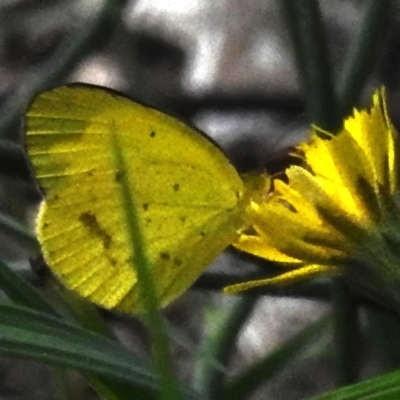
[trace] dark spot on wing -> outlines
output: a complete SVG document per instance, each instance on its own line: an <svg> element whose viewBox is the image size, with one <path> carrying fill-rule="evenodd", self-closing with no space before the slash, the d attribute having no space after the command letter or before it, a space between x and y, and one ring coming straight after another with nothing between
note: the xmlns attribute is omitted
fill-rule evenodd
<svg viewBox="0 0 400 400"><path fill-rule="evenodd" d="M150 134L151 139L152 138L156 136L156 132L152 131Z"/></svg>
<svg viewBox="0 0 400 400"><path fill-rule="evenodd" d="M90 170L86 172L88 176L93 176L93 172L94 171Z"/></svg>
<svg viewBox="0 0 400 400"><path fill-rule="evenodd" d="M160 258L167 261L170 260L170 254L167 252L161 252L160 254Z"/></svg>
<svg viewBox="0 0 400 400"><path fill-rule="evenodd" d="M180 187L181 186L177 183L173 185L173 189L174 191L178 191Z"/></svg>
<svg viewBox="0 0 400 400"><path fill-rule="evenodd" d="M200 234L201 237L205 237L206 235L204 231L201 231Z"/></svg>
<svg viewBox="0 0 400 400"><path fill-rule="evenodd" d="M182 265L182 260L178 258L175 258L174 260L174 264L177 268L178 267Z"/></svg>
<svg viewBox="0 0 400 400"><path fill-rule="evenodd" d="M143 206L143 210L146 211L148 210L149 206L149 204L147 203L143 203L142 206Z"/></svg>
<svg viewBox="0 0 400 400"><path fill-rule="evenodd" d="M79 220L89 231L89 232L101 239L103 243L103 247L106 249L109 249L111 245L112 239L105 229L100 225L95 215L89 212L84 212L79 216Z"/></svg>
<svg viewBox="0 0 400 400"><path fill-rule="evenodd" d="M180 220L183 224L186 220L186 217L185 216L181 216L180 219Z"/></svg>

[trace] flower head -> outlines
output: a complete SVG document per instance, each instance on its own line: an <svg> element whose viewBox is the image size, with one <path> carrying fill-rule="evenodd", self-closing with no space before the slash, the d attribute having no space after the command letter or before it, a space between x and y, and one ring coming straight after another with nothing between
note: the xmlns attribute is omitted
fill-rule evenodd
<svg viewBox="0 0 400 400"><path fill-rule="evenodd" d="M256 286L274 283L286 283L326 274L343 274L359 286L379 296L382 290L394 292L400 299L400 207L399 176L397 170L398 152L397 133L388 117L383 89L374 93L372 107L368 110L354 110L354 114L345 120L342 131L334 136L316 127L312 128L311 141L298 146L297 151L303 160L303 166L292 166L286 170L287 180L274 179L272 192L263 199L254 199L247 210L248 226L242 230L234 246L241 250L273 261L280 262L288 268L287 272L274 278L247 282L225 288L230 293Z"/></svg>

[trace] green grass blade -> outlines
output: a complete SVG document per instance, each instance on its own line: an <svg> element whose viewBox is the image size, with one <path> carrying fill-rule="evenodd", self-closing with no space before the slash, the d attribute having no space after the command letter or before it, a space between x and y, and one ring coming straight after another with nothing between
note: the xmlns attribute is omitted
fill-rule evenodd
<svg viewBox="0 0 400 400"><path fill-rule="evenodd" d="M148 393L151 398L160 392L160 387L155 375L151 371L150 366L132 353L123 348L113 341L102 336L72 324L39 312L33 311L22 307L6 305L0 305L0 355L32 359L52 365L70 368L86 373L97 375L106 379L110 382L119 382L139 388L144 393ZM198 400L197 396L191 391L187 389L181 389L186 399Z"/></svg>
<svg viewBox="0 0 400 400"><path fill-rule="evenodd" d="M80 326L91 331L113 339L114 337L111 330L100 313L98 307L81 296L57 283L52 276L44 278L42 282L42 289L45 295L46 299L50 301L57 309L64 319L75 322Z"/></svg>
<svg viewBox="0 0 400 400"><path fill-rule="evenodd" d="M379 400L398 400L400 397L400 370L392 373L383 375L369 380L329 392L319 396L314 397L309 400Z"/></svg>
<svg viewBox="0 0 400 400"><path fill-rule="evenodd" d="M82 374L88 384L99 394L102 400L132 400L133 394L135 400L156 400L158 396L157 392L143 387L109 379L100 377L93 374Z"/></svg>
<svg viewBox="0 0 400 400"><path fill-rule="evenodd" d="M154 376L149 372L149 368L133 354L126 351L115 342L78 326L44 314L21 307L8 305L0 305L0 352L4 354L12 354L20 356L28 356L37 360L52 363L83 370L89 372L104 373L112 377L132 383L131 377L135 377L142 382L154 386Z"/></svg>
<svg viewBox="0 0 400 400"><path fill-rule="evenodd" d="M182 399L177 379L174 373L172 363L169 352L169 343L166 328L162 318L158 311L160 307L158 297L156 291L153 277L147 256L145 243L141 233L141 229L135 201L135 194L128 180L126 173L127 169L117 135L113 135L113 148L117 167L121 174L121 193L126 217L128 234L131 247L133 251L135 264L137 276L137 282L144 311L151 339L153 363L156 372L160 380L161 388L160 398L163 400L178 400Z"/></svg>
<svg viewBox="0 0 400 400"><path fill-rule="evenodd" d="M17 221L5 214L0 212L0 229L6 233L11 237L20 241L21 245L23 245L27 247L31 250L32 254L40 254L40 246L37 240L33 234L26 228Z"/></svg>
<svg viewBox="0 0 400 400"><path fill-rule="evenodd" d="M38 291L17 273L0 258L0 287L11 300L17 304L31 308L37 311L41 311L50 315L57 316L58 314L54 307L42 297Z"/></svg>

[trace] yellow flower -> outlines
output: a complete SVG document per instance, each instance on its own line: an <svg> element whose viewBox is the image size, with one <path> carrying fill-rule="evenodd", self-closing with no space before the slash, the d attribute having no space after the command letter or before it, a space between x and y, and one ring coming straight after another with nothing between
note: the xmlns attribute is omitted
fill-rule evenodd
<svg viewBox="0 0 400 400"><path fill-rule="evenodd" d="M263 199L254 199L247 210L248 226L242 230L234 246L243 251L280 263L287 268L287 272L273 278L246 282L224 288L227 294L266 284L285 284L311 277L332 274L343 274L353 283L379 297L382 291L389 291L400 299L400 207L399 180L397 170L398 152L397 133L388 117L383 88L373 94L373 104L370 110L354 110L354 115L346 119L342 131L334 136L313 126L311 141L298 146L297 150L304 162L303 166L292 166L286 170L286 181L279 179L273 180L273 190Z"/></svg>

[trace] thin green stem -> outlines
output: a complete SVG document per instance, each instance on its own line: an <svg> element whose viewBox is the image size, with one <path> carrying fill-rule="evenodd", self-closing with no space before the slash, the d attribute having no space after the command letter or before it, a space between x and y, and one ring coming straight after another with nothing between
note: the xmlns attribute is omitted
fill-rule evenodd
<svg viewBox="0 0 400 400"><path fill-rule="evenodd" d="M370 0L366 7L365 16L361 24L357 37L353 40L353 44L348 51L345 64L340 75L337 90L337 94L340 106L340 115L343 117L349 115L357 100L360 93L376 64L378 53L382 46L382 39L387 29L391 0Z"/></svg>
<svg viewBox="0 0 400 400"><path fill-rule="evenodd" d="M358 313L358 304L352 296L349 287L345 284L341 278L337 278L332 287L333 301L333 309L334 317L333 321L334 327L334 348L336 364L336 377L337 385L341 386L357 382L359 377L358 364L360 349L360 333Z"/></svg>
<svg viewBox="0 0 400 400"><path fill-rule="evenodd" d="M140 299L145 312L146 322L148 326L151 340L152 354L152 359L155 370L160 380L161 390L159 400L178 400L182 399L177 379L174 373L169 351L169 342L165 325L158 311L159 307L159 301L154 282L146 250L146 245L142 233L133 190L128 180L126 163L123 156L121 147L118 141L118 137L113 134L113 148L116 160L116 165L121 176L120 182L123 205L126 217L128 236L134 256L134 266L137 276L137 282L140 293Z"/></svg>
<svg viewBox="0 0 400 400"><path fill-rule="evenodd" d="M292 43L301 83L303 87L309 114L312 121L321 128L334 132L341 126L335 94L331 69L329 59L329 54L321 19L321 14L317 0L281 0L281 7Z"/></svg>

